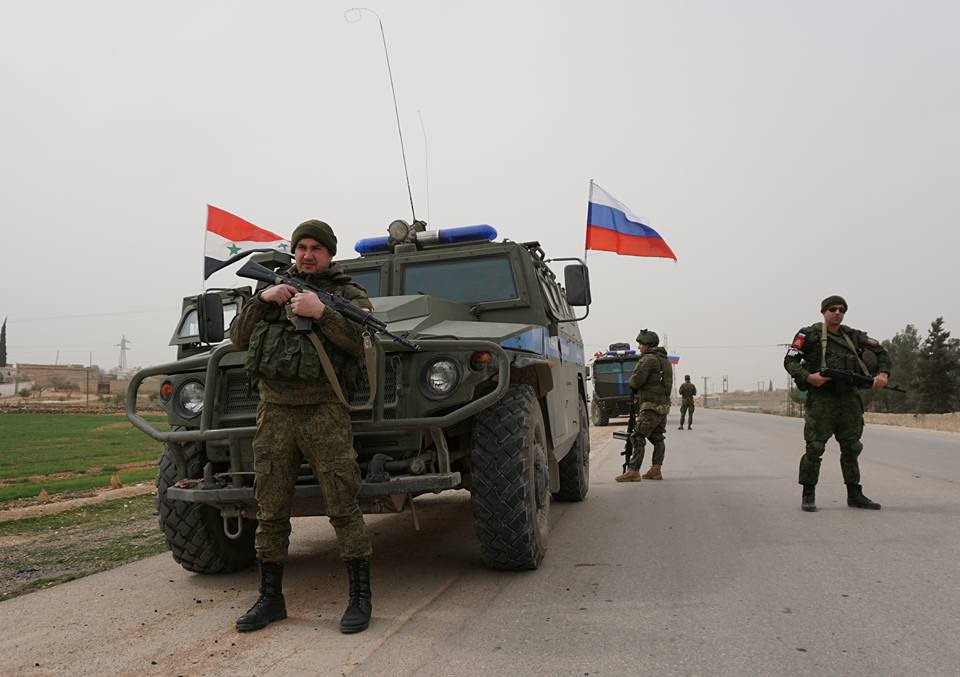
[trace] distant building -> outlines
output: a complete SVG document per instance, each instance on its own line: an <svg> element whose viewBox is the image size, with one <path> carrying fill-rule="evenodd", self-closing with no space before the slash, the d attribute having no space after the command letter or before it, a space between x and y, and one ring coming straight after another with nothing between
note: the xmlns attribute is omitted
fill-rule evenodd
<svg viewBox="0 0 960 677"><path fill-rule="evenodd" d="M101 380L99 368L95 366L71 365L48 365L20 363L16 365L20 381L29 381L49 387L55 382L68 382L74 384L80 393L96 394L98 390L98 384Z"/></svg>

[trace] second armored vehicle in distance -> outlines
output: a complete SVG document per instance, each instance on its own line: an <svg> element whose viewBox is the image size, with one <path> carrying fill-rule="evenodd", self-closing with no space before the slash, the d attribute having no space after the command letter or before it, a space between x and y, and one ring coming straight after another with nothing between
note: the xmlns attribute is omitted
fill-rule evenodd
<svg viewBox="0 0 960 677"><path fill-rule="evenodd" d="M629 343L615 343L610 345L608 350L594 359L591 372L593 385L590 406L591 423L598 426L607 426L610 418L629 416L632 399L629 377L633 371L640 356L638 352L631 349Z"/></svg>

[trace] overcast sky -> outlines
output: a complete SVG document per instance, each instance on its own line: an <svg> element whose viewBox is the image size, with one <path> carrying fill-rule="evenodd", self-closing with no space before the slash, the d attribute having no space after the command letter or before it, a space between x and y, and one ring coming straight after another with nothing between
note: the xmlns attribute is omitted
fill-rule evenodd
<svg viewBox="0 0 960 677"><path fill-rule="evenodd" d="M655 227L678 255L679 262L589 252L595 306L581 326L588 353L653 328L680 359L680 372L750 390L761 380L783 386L782 349L799 327L819 320L819 299L840 292L851 305L846 322L884 340L912 322L924 333L936 315L960 336L960 275L957 270L960 203L960 4L952 2L500 2L466 3L408 0L375 4L386 30L418 216L435 228L488 222L510 240L540 240L549 256L582 256L588 187L591 178ZM169 343L183 297L200 290L206 209L208 202L285 236L305 218L324 218L338 230L344 259L358 238L383 234L391 219L411 219L381 39L375 18L349 24L333 2L3 2L0 23L0 267L0 319L6 315L10 362L118 364L121 335L131 341L128 364L145 366L174 359ZM210 283L231 286L240 280L225 270Z"/></svg>

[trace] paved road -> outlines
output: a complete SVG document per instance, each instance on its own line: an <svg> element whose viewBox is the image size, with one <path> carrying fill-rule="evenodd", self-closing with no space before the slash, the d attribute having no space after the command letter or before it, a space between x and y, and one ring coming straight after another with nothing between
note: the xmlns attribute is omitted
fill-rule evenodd
<svg viewBox="0 0 960 677"><path fill-rule="evenodd" d="M0 604L0 674L323 675L663 675L960 675L960 435L868 426L862 466L867 494L885 505L880 512L847 509L835 443L828 448L820 490L820 513L801 513L795 475L801 447L800 421L770 416L698 409L694 431L669 430L666 481L619 485L612 481L620 462L615 442L594 445L592 490L584 504L554 504L550 551L537 572L507 573L486 571L478 565L467 496L459 493L417 500L421 532L414 531L410 514L373 517L375 618L369 631L348 637L336 632L344 597L344 577L325 518L297 519L286 587L290 619L257 633L237 635L232 622L255 598L253 572L216 578L187 574L164 555Z"/></svg>

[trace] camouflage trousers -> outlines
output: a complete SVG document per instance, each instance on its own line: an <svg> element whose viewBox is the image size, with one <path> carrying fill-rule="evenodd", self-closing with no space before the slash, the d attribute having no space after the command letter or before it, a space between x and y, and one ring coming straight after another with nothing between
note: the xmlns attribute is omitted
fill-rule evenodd
<svg viewBox="0 0 960 677"><path fill-rule="evenodd" d="M666 414L659 414L656 410L646 409L638 412L632 439L633 452L628 463L629 468L639 470L643 462L646 439L653 444L652 465L662 465L665 454L665 444Z"/></svg>
<svg viewBox="0 0 960 677"><path fill-rule="evenodd" d="M323 491L326 512L337 535L341 559L370 559L372 548L357 499L361 479L352 442L351 424L347 410L339 402L294 406L260 402L257 413L257 431L253 441L255 479L254 492L258 505L258 525L255 538L257 556L261 561L282 563L286 560L289 543L291 506L302 457L311 465Z"/></svg>
<svg viewBox="0 0 960 677"><path fill-rule="evenodd" d="M680 426L682 427L684 423L686 417L689 416L688 421L688 425L692 425L693 415L696 406L692 403L682 403L680 409Z"/></svg>
<svg viewBox="0 0 960 677"><path fill-rule="evenodd" d="M845 484L860 484L860 474L858 458L864 446L860 441L863 429L863 403L860 393L854 390L835 392L819 392L812 388L808 392L805 416L804 435L806 448L799 465L799 484L817 485L822 458L827 440L834 435L840 447L840 463Z"/></svg>

